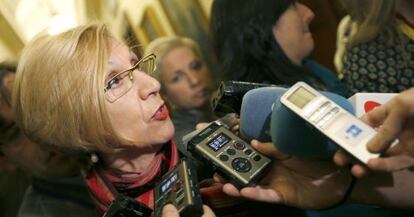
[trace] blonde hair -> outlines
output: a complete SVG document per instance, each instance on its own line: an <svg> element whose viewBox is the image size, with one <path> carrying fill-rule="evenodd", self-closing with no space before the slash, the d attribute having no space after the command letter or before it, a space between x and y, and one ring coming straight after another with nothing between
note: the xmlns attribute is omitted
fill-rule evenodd
<svg viewBox="0 0 414 217"><path fill-rule="evenodd" d="M380 32L385 31L388 41L392 41L396 31L395 15L396 11L397 0L340 0L346 11L347 11L351 18L352 23L354 24L356 29L349 34L348 39L348 47L361 43L367 42L375 38Z"/></svg>
<svg viewBox="0 0 414 217"><path fill-rule="evenodd" d="M114 39L104 24L92 24L78 27L63 33L54 36L42 35L31 41L24 49L18 66L13 94L13 110L18 124L28 137L37 143L51 146L65 150L78 150L89 151L93 150L108 151L113 150L108 141L119 142L123 141L113 128L109 119L105 105L104 88L104 73Z"/></svg>
<svg viewBox="0 0 414 217"><path fill-rule="evenodd" d="M174 36L169 36L165 37L161 37L154 40L147 46L144 52L144 55L155 54L157 58L156 59L156 70L154 73L154 77L162 83L160 78L162 73L162 63L166 55L174 49L180 47L186 47L192 50L197 57L202 58L202 56L200 48L196 42L190 38Z"/></svg>

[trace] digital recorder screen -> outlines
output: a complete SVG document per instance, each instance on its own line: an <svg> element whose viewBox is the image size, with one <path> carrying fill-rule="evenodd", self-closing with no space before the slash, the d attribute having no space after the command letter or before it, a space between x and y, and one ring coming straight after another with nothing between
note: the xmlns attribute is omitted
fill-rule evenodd
<svg viewBox="0 0 414 217"><path fill-rule="evenodd" d="M175 183L175 182L178 178L178 176L176 172L173 176L172 176L161 185L160 189L162 193L166 192L171 186L171 185Z"/></svg>
<svg viewBox="0 0 414 217"><path fill-rule="evenodd" d="M221 133L218 135L208 143L207 144L212 150L217 151L220 149L231 140L230 137L229 137L223 133Z"/></svg>
<svg viewBox="0 0 414 217"><path fill-rule="evenodd" d="M311 101L315 98L316 98L316 95L315 95L304 88L303 87L299 87L296 91L291 94L287 99L292 103L301 109L303 108Z"/></svg>

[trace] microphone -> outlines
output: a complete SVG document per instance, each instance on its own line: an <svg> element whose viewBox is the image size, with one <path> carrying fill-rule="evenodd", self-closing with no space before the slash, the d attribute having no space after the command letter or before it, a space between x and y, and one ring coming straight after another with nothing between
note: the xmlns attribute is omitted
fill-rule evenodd
<svg viewBox="0 0 414 217"><path fill-rule="evenodd" d="M330 157L337 150L337 146L315 128L280 103L280 97L286 92L287 88L275 87L264 87L256 89L247 92L243 98L240 115L240 134L242 138L247 140L256 139L263 142L272 142L281 152L300 157ZM321 91L321 93L351 113L354 113L353 106L344 98L334 93Z"/></svg>
<svg viewBox="0 0 414 217"><path fill-rule="evenodd" d="M277 87L265 87L263 88L259 88L248 91L243 97L240 112L240 134L242 138L248 141L255 139L264 142L271 142L270 127L270 122L272 110L273 103L282 95L286 92L287 88Z"/></svg>

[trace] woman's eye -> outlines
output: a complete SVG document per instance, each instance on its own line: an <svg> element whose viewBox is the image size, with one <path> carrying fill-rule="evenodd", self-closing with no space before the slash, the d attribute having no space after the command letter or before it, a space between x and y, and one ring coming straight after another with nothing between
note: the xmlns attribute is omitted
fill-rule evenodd
<svg viewBox="0 0 414 217"><path fill-rule="evenodd" d="M193 61L190 65L190 69L194 70L198 70L197 71L201 69L203 65L203 62L201 61Z"/></svg>
<svg viewBox="0 0 414 217"><path fill-rule="evenodd" d="M118 76L113 78L109 81L108 81L107 85L107 89L116 88L117 84L118 86L121 80L122 79L118 77Z"/></svg>
<svg viewBox="0 0 414 217"><path fill-rule="evenodd" d="M176 83L180 81L182 77L182 75L180 74L175 75L171 80L173 83Z"/></svg>

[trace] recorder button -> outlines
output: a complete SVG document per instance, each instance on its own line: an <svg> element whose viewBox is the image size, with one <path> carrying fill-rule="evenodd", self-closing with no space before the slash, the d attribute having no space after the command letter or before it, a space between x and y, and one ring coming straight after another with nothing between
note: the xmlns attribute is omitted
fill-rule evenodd
<svg viewBox="0 0 414 217"><path fill-rule="evenodd" d="M247 149L243 152L247 155L249 155L253 152L252 151L251 149Z"/></svg>
<svg viewBox="0 0 414 217"><path fill-rule="evenodd" d="M241 142L235 142L233 146L237 149L239 150L243 150L245 148L245 144Z"/></svg>
<svg viewBox="0 0 414 217"><path fill-rule="evenodd" d="M224 155L220 155L219 158L221 161L226 161L230 158L228 156L223 154Z"/></svg>
<svg viewBox="0 0 414 217"><path fill-rule="evenodd" d="M172 202L172 200L171 200L173 195L172 192L173 191L168 191L166 195L167 203L170 202Z"/></svg>
<svg viewBox="0 0 414 217"><path fill-rule="evenodd" d="M227 148L227 153L230 155L235 155L236 153L237 152L233 149L229 148L228 150Z"/></svg>
<svg viewBox="0 0 414 217"><path fill-rule="evenodd" d="M259 155L255 155L257 156L254 156L253 160L257 161L261 160L261 156Z"/></svg>
<svg viewBox="0 0 414 217"><path fill-rule="evenodd" d="M179 199L178 197L177 207L183 206L182 205L184 201L184 197L180 197Z"/></svg>
<svg viewBox="0 0 414 217"><path fill-rule="evenodd" d="M249 160L245 158L236 158L232 161L232 165L235 170L239 172L246 172L250 171L251 167L252 167L251 164Z"/></svg>
<svg viewBox="0 0 414 217"><path fill-rule="evenodd" d="M176 184L172 187L174 188L172 188L174 192L177 192L181 190L182 188L182 183L183 182L180 181L176 182Z"/></svg>

